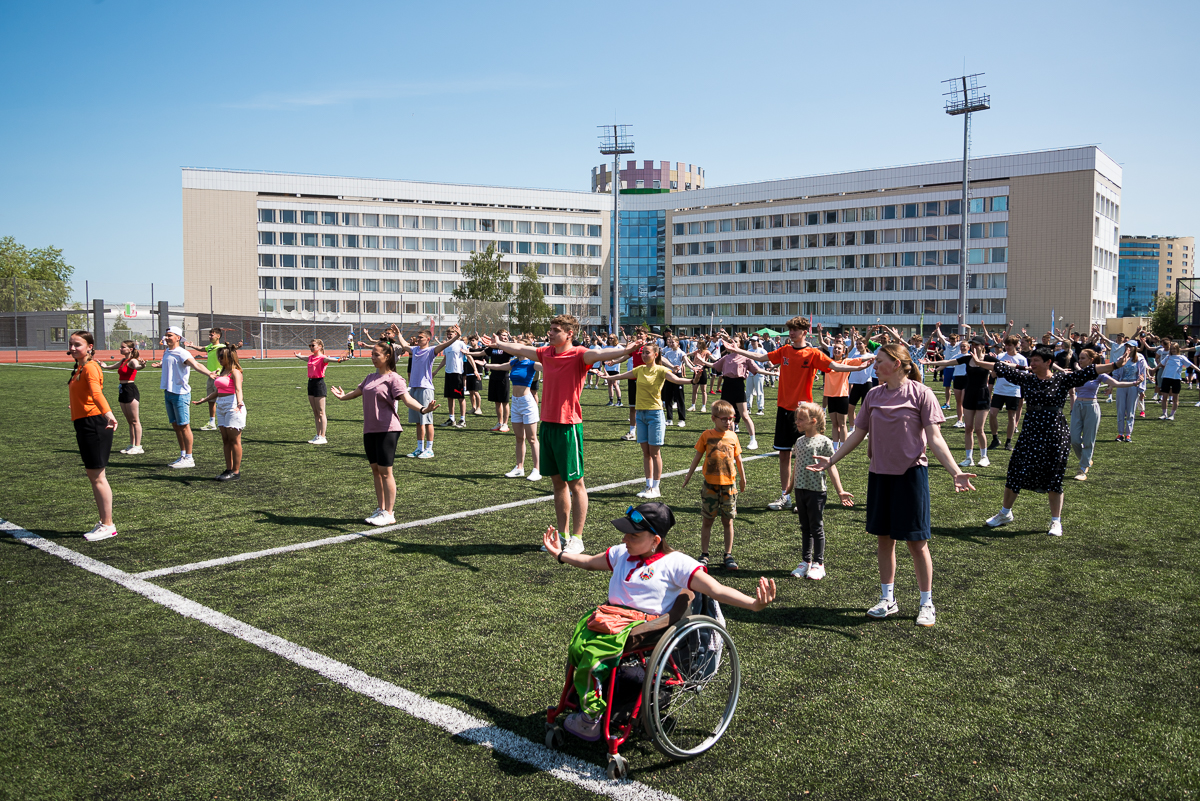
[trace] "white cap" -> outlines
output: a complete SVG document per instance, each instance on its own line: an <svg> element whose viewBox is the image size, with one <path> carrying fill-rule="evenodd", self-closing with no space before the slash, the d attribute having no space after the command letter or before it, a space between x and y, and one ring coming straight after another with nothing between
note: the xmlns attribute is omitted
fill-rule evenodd
<svg viewBox="0 0 1200 801"><path fill-rule="evenodd" d="M175 326L171 326L167 328L167 333L177 335L175 336L183 337L183 331L179 327Z"/></svg>

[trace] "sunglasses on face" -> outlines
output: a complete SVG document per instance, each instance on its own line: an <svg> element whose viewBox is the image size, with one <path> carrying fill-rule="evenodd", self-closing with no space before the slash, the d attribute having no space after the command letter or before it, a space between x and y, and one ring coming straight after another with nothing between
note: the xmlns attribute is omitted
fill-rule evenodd
<svg viewBox="0 0 1200 801"><path fill-rule="evenodd" d="M650 533L657 535L649 521L634 507L631 506L626 509L625 514L629 519L637 525L642 527Z"/></svg>

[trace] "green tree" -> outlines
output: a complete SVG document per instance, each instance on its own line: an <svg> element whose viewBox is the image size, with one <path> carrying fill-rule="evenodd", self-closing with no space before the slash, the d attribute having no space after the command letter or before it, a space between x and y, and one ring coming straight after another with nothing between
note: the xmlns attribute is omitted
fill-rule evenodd
<svg viewBox="0 0 1200 801"><path fill-rule="evenodd" d="M485 253L473 252L470 259L462 265L461 272L464 279L453 292L453 296L457 301L504 302L509 300L512 290L507 271L501 262L501 254L496 251L494 245L489 245Z"/></svg>
<svg viewBox="0 0 1200 801"><path fill-rule="evenodd" d="M527 263L517 288L513 308L513 327L522 332L529 332L539 335L546 332L550 319L554 316L552 308L545 301L542 286L537 271L538 262Z"/></svg>
<svg viewBox="0 0 1200 801"><path fill-rule="evenodd" d="M1175 297L1167 294L1156 293L1151 304L1150 329L1155 336L1177 338L1183 336L1184 330L1177 322Z"/></svg>
<svg viewBox="0 0 1200 801"><path fill-rule="evenodd" d="M42 311L63 309L66 305L71 292L70 281L74 268L64 262L61 249L50 246L38 249L29 249L10 236L0 239L0 311Z"/></svg>

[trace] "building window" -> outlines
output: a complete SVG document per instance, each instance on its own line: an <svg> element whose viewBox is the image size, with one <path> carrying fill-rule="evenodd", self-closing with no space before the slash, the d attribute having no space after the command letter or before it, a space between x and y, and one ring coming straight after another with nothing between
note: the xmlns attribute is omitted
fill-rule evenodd
<svg viewBox="0 0 1200 801"><path fill-rule="evenodd" d="M275 258L274 254L259 254L258 261L259 259L259 267L275 267Z"/></svg>
<svg viewBox="0 0 1200 801"><path fill-rule="evenodd" d="M292 254L279 255L280 267L287 268L296 268L296 256Z"/></svg>
<svg viewBox="0 0 1200 801"><path fill-rule="evenodd" d="M321 225L337 225L337 212L321 212Z"/></svg>
<svg viewBox="0 0 1200 801"><path fill-rule="evenodd" d="M359 284L358 279L352 278L348 278L342 280L342 287L343 291L356 292L359 290Z"/></svg>
<svg viewBox="0 0 1200 801"><path fill-rule="evenodd" d="M268 223L275 223L275 211L272 209L259 209L259 222Z"/></svg>
<svg viewBox="0 0 1200 801"><path fill-rule="evenodd" d="M327 247L338 247L338 236L335 234L322 234L322 246Z"/></svg>

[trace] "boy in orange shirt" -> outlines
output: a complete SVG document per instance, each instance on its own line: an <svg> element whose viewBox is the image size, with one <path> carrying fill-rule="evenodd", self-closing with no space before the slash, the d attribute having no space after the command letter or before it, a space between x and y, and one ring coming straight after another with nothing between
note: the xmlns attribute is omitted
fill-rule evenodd
<svg viewBox="0 0 1200 801"><path fill-rule="evenodd" d="M702 458L704 483L701 493L702 527L700 564L708 565L708 548L713 523L718 515L722 518L724 537L724 569L737 570L738 566L732 555L733 539L733 521L736 516L736 501L738 492L747 488L739 441L733 431L735 412L732 404L727 401L718 401L713 404L712 417L714 428L702 433L695 446L696 454L683 484L685 489ZM735 472L738 480L738 489L734 487Z"/></svg>

